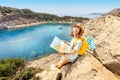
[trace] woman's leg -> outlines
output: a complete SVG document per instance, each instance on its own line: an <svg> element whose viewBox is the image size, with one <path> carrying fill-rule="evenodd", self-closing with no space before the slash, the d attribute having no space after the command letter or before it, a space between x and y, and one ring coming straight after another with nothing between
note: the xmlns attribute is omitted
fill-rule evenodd
<svg viewBox="0 0 120 80"><path fill-rule="evenodd" d="M69 63L67 56L62 56L61 60L58 62L56 67L59 69L63 67L62 66L68 63Z"/></svg>

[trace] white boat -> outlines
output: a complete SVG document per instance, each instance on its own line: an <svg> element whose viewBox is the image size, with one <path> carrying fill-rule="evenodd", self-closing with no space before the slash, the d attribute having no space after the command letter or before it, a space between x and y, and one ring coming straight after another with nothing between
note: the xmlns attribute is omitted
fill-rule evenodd
<svg viewBox="0 0 120 80"><path fill-rule="evenodd" d="M60 26L59 25L59 29L62 29L64 27Z"/></svg>

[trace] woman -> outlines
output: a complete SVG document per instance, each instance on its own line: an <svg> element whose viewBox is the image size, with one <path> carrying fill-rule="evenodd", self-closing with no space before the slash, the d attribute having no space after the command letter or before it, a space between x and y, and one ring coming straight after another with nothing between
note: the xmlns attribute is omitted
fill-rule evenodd
<svg viewBox="0 0 120 80"><path fill-rule="evenodd" d="M68 52L59 52L60 54L64 54L66 55L62 55L61 60L57 63L56 67L59 69L64 65L70 62L74 62L77 58L78 56L78 52L82 44L82 41L79 39L81 38L83 33L84 33L84 30L81 25L76 24L72 26L72 30L71 34L70 34L73 38L70 43L70 49L69 47ZM77 40L77 42L74 41ZM69 42L64 42L67 43Z"/></svg>

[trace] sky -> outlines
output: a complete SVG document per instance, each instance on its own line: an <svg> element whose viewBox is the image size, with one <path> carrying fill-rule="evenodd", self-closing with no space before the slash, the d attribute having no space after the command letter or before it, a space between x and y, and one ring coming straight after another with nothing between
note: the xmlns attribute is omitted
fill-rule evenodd
<svg viewBox="0 0 120 80"><path fill-rule="evenodd" d="M118 8L120 8L120 0L0 0L0 6L4 6L17 8L21 9L26 8L30 9L36 12L46 13L60 15L76 15L83 14L98 13L104 13L108 12L113 9Z"/></svg>

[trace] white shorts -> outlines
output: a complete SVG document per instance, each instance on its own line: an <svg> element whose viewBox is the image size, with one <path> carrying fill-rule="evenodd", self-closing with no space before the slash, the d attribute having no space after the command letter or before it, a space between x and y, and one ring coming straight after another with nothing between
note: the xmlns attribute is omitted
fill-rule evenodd
<svg viewBox="0 0 120 80"><path fill-rule="evenodd" d="M68 54L64 55L67 56L69 62L73 62L77 59L78 55L78 53L74 53L76 54Z"/></svg>

